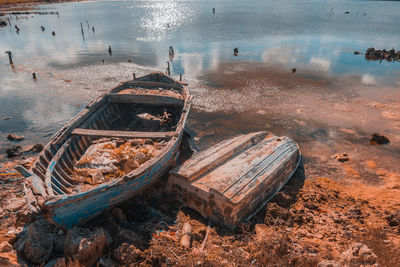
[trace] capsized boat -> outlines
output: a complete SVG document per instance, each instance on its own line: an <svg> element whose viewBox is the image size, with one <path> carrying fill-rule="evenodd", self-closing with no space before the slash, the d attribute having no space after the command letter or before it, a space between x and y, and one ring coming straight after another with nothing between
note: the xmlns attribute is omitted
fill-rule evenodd
<svg viewBox="0 0 400 267"><path fill-rule="evenodd" d="M29 205L34 210L41 209L47 219L51 222L66 229L84 222L102 211L127 199L144 190L155 182L175 164L179 151L179 147L190 106L190 97L186 82L175 80L159 71L121 84L91 103L59 131L54 136L39 155L29 172L25 187Z"/></svg>
<svg viewBox="0 0 400 267"><path fill-rule="evenodd" d="M293 140L287 137L279 137L266 132L257 132L235 137L221 142L193 156L181 165L171 170L168 180L168 187L170 191L177 195L184 205L197 211L204 217L210 220L233 229L242 221L247 221L261 209L288 181L298 167L301 159L299 147Z"/></svg>

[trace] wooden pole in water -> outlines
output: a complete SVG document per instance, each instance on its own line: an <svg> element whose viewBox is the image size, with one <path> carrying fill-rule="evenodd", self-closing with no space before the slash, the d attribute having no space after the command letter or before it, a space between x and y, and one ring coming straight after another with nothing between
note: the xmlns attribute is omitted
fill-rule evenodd
<svg viewBox="0 0 400 267"><path fill-rule="evenodd" d="M170 66L169 61L165 62L167 63L167 73L170 77Z"/></svg>
<svg viewBox="0 0 400 267"><path fill-rule="evenodd" d="M136 80L136 76L134 72L133 75L133 80Z"/></svg>
<svg viewBox="0 0 400 267"><path fill-rule="evenodd" d="M180 74L180 81L182 81L182 74Z"/></svg>
<svg viewBox="0 0 400 267"><path fill-rule="evenodd" d="M11 51L7 51L4 53L7 53L9 57L9 63L12 64L13 64L12 56L12 52Z"/></svg>

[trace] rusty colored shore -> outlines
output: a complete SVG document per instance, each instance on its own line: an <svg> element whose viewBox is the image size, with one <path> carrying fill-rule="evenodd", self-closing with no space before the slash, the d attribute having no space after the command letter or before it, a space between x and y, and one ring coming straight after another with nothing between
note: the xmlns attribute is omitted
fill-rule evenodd
<svg viewBox="0 0 400 267"><path fill-rule="evenodd" d="M181 266L207 265L214 266L232 266L232 264L247 266L316 266L320 263L324 266L366 265L397 266L400 261L400 168L398 161L400 150L400 95L398 91L377 81L375 85L363 84L358 76L337 77L299 70L293 75L289 70L272 68L256 64L241 63L224 65L218 72L205 74L203 86L209 90L193 91L194 98L189 125L194 132L192 140L203 149L238 134L259 131L270 131L279 136L288 136L298 143L302 152L304 167L297 170L293 177L281 191L247 223L240 224L235 231L208 222L193 210L182 208L182 204L166 190L166 177L158 184L145 193L106 211L86 224L67 231L61 230L41 220L34 220L27 208L22 185L24 178L13 172L13 166L18 163L29 167L31 160L3 163L1 180L1 220L0 241L2 245L0 264L14 264L55 262L61 266L66 263L77 266L96 264L106 266L135 264L143 266L171 264ZM369 139L372 132L378 132L390 138L390 143L385 145L371 145ZM181 246L181 238L190 239L189 246ZM215 98L225 100L218 103Z"/></svg>

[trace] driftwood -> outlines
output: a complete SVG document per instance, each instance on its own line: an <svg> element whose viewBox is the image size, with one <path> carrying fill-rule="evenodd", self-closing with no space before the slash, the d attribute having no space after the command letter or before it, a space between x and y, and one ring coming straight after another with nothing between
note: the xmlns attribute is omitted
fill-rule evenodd
<svg viewBox="0 0 400 267"><path fill-rule="evenodd" d="M189 249L191 245L191 244L192 226L187 222L185 222L182 229L182 236L180 242L180 243L184 248Z"/></svg>

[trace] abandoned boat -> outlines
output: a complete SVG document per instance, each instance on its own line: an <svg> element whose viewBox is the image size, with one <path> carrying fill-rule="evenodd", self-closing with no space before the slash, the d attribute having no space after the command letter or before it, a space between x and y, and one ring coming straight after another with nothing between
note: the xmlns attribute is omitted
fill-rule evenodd
<svg viewBox="0 0 400 267"><path fill-rule="evenodd" d="M29 204L33 210L40 208L49 221L61 227L68 229L89 219L107 208L131 197L153 184L176 162L185 124L190 107L190 97L186 83L177 81L162 73L157 72L122 83L90 104L60 130L54 136L39 155L29 172L25 187Z"/></svg>
<svg viewBox="0 0 400 267"><path fill-rule="evenodd" d="M258 132L239 136L226 140L195 155L181 165L171 170L168 180L168 187L170 191L177 195L184 205L197 211L204 217L210 220L233 229L241 222L249 220L255 214L287 183L298 167L301 159L299 147L294 141L287 137L280 137L264 132Z"/></svg>

